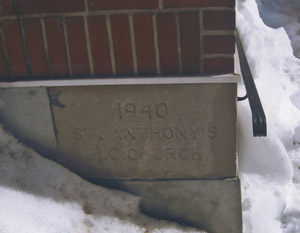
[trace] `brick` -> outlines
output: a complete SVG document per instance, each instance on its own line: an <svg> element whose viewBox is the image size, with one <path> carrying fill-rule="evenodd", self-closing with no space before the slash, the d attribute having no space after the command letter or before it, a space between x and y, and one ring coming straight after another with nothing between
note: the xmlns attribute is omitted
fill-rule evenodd
<svg viewBox="0 0 300 233"><path fill-rule="evenodd" d="M158 0L99 0L89 0L88 2L90 11L91 10L110 10L129 9L151 9L158 8Z"/></svg>
<svg viewBox="0 0 300 233"><path fill-rule="evenodd" d="M45 13L56 13L69 12L73 12L84 11L85 9L84 0L50 0L52 1L46 0L17 0L17 2L19 9L20 14L24 14Z"/></svg>
<svg viewBox="0 0 300 233"><path fill-rule="evenodd" d="M235 39L233 35L228 35L216 36L210 35L212 36L204 36L203 41L204 54L205 53L207 54L212 53L216 53L233 54L235 51Z"/></svg>
<svg viewBox="0 0 300 233"><path fill-rule="evenodd" d="M9 73L8 72L8 68L6 58L5 56L3 44L1 38L0 39L0 79L3 79L8 78Z"/></svg>
<svg viewBox="0 0 300 233"><path fill-rule="evenodd" d="M112 73L111 68L111 60L109 47L109 43L107 29L106 20L105 16L93 16L88 18L89 31L92 54L93 61L94 67L94 71L96 75L108 75Z"/></svg>
<svg viewBox="0 0 300 233"><path fill-rule="evenodd" d="M133 15L134 25L135 36L136 50L138 69L138 73L141 74L155 74L156 72L155 56L154 47L153 25L152 22L152 14L148 13L143 13L145 14L135 14Z"/></svg>
<svg viewBox="0 0 300 233"><path fill-rule="evenodd" d="M24 29L26 38L26 42L31 66L31 73L33 77L49 76L48 75L48 71L45 53L42 32L41 23L39 19L25 19L24 22Z"/></svg>
<svg viewBox="0 0 300 233"><path fill-rule="evenodd" d="M4 16L13 15L15 14L13 6L13 0L0 0L0 16Z"/></svg>
<svg viewBox="0 0 300 233"><path fill-rule="evenodd" d="M47 38L48 52L49 56L49 60L51 72L53 76L65 76L69 74L67 60L65 44L62 23L60 18L46 18L45 21L45 26Z"/></svg>
<svg viewBox="0 0 300 233"><path fill-rule="evenodd" d="M233 73L234 71L234 59L232 58L205 58L203 62L203 72L206 73Z"/></svg>
<svg viewBox="0 0 300 233"><path fill-rule="evenodd" d="M203 16L203 26L205 30L234 30L235 28L235 12L231 11L204 11Z"/></svg>
<svg viewBox="0 0 300 233"><path fill-rule="evenodd" d="M161 72L164 74L171 74L178 73L179 71L178 58L177 41L176 30L175 19L175 15L172 13L168 13L164 14L157 14L157 22L158 42Z"/></svg>
<svg viewBox="0 0 300 233"><path fill-rule="evenodd" d="M71 17L65 19L68 37L68 41L71 61L72 72L74 76L80 76L89 75L90 73L89 66L89 62L87 52L86 37L85 35L84 22L82 17Z"/></svg>
<svg viewBox="0 0 300 233"><path fill-rule="evenodd" d="M130 34L129 23L128 15L112 15L110 21L111 19L111 25L113 41L114 51L116 66L117 74L125 75L128 74L132 74L134 73L133 66L132 51Z"/></svg>
<svg viewBox="0 0 300 233"><path fill-rule="evenodd" d="M172 8L191 7L234 7L235 5L235 0L164 0L163 4L164 8Z"/></svg>
<svg viewBox="0 0 300 233"><path fill-rule="evenodd" d="M27 70L25 60L24 51L21 37L20 32L19 25L17 20L11 20L7 21L3 21L2 26L3 26L3 30L6 41L6 45L11 66L11 70L12 76L17 77L23 77L27 76Z"/></svg>
<svg viewBox="0 0 300 233"><path fill-rule="evenodd" d="M200 73L200 46L199 33L200 35L199 28L199 16L198 12L192 12L190 13L180 13L179 16L180 27L181 43L181 51L182 65L182 69L183 73Z"/></svg>

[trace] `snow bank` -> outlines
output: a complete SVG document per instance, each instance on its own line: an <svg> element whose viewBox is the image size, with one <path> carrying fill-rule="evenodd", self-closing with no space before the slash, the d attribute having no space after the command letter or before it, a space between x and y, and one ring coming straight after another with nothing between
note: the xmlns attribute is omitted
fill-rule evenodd
<svg viewBox="0 0 300 233"><path fill-rule="evenodd" d="M300 84L299 80L300 60L293 56L292 44L283 26L298 24L298 17L299 1L269 0L257 0L257 4L254 0L238 0L237 5L237 26L241 35L246 52L265 111L268 125L268 138L252 138L251 114L247 101L238 104L239 127L239 136L238 147L240 174L242 182L242 193L244 228L245 233L263 233L270 232L275 233L286 232L291 233L300 232L300 196L299 181L300 149L298 144L300 137ZM240 84L239 91L244 93L244 87ZM294 48L294 53L297 53L297 48Z"/></svg>
<svg viewBox="0 0 300 233"><path fill-rule="evenodd" d="M284 27L287 33L291 40L292 45L294 50L294 55L300 59L300 24L299 20L300 16L300 0L257 0L258 7L260 12L260 15L266 25L273 28Z"/></svg>
<svg viewBox="0 0 300 233"><path fill-rule="evenodd" d="M0 233L7 233L87 233L110 232L114 233L161 232L167 233L180 232L203 232L192 228L185 228L170 222L155 220L145 216L139 212L139 198L123 192L106 189L89 183L57 164L44 158L37 154L31 149L24 146L0 127L0 204L1 208L0 215Z"/></svg>

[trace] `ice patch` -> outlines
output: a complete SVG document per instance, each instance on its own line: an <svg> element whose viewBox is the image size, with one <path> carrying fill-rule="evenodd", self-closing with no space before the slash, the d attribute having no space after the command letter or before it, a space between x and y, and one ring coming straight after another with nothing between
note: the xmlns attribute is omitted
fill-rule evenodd
<svg viewBox="0 0 300 233"><path fill-rule="evenodd" d="M298 92L297 92L292 95L291 95L290 99L293 104L300 110L300 91Z"/></svg>

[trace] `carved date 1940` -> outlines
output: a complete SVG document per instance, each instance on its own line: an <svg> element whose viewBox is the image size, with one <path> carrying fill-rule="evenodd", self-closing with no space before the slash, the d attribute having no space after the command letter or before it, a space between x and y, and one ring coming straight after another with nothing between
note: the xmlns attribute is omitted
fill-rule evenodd
<svg viewBox="0 0 300 233"><path fill-rule="evenodd" d="M141 106L137 106L136 104L131 103L127 103L121 104L123 103L117 103L118 117L119 119L123 119L127 117L130 119L133 119L139 115L143 115L147 118L149 119L153 119L154 117L163 118L167 117L168 113L168 107L166 103L151 104L149 103L146 104Z"/></svg>

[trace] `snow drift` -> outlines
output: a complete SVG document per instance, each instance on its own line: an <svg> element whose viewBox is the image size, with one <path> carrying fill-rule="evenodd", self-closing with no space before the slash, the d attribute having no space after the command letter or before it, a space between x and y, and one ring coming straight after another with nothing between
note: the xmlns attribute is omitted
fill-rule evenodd
<svg viewBox="0 0 300 233"><path fill-rule="evenodd" d="M293 42L290 25L299 24L297 14L299 7L299 1L287 1L257 0L257 4L254 0L242 0L237 2L237 26L241 35L246 52L265 111L268 124L268 138L251 138L250 111L247 103L243 102L238 104L239 128L239 139L238 148L240 172L242 183L242 193L244 229L245 233L286 232L300 232L300 216L299 163L300 159L299 140L300 113L299 109L299 75L300 61L293 55L298 53L297 47L292 48ZM240 92L244 87L240 84Z"/></svg>

